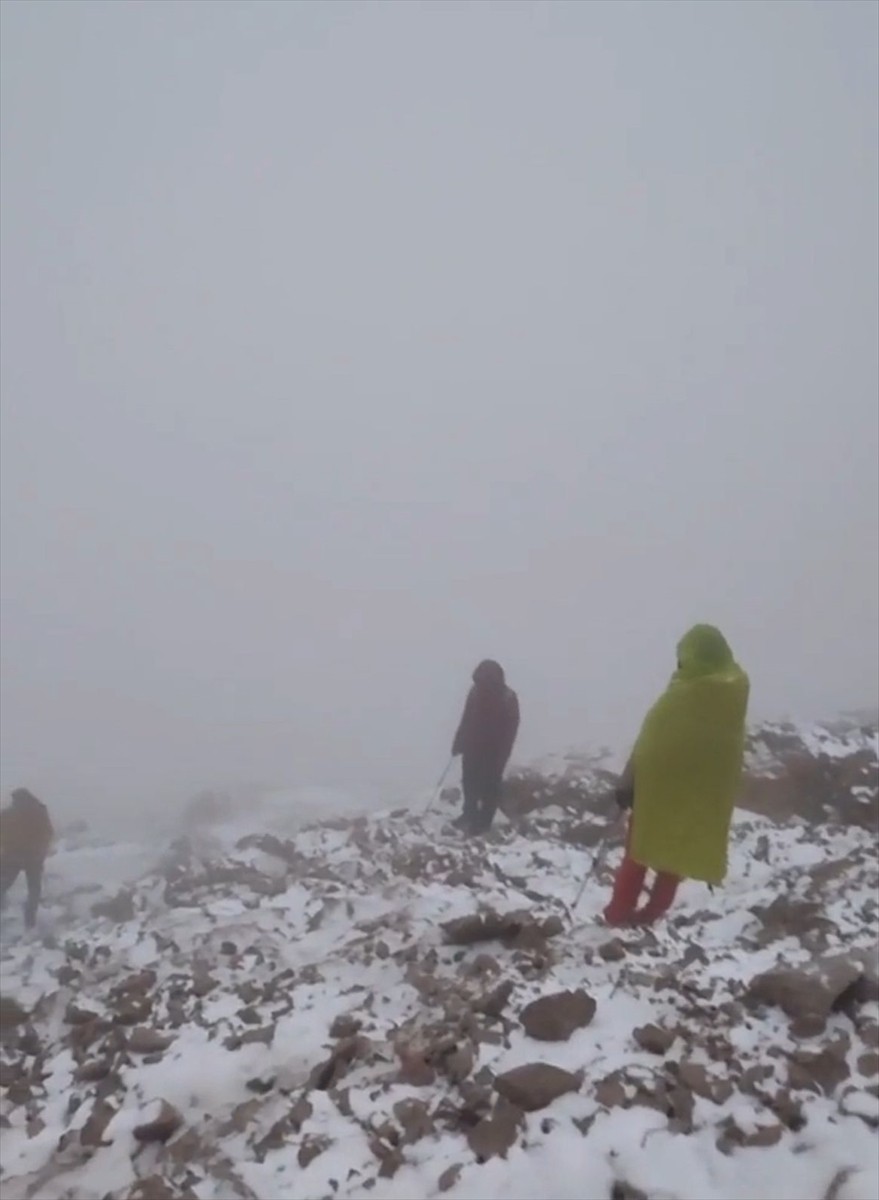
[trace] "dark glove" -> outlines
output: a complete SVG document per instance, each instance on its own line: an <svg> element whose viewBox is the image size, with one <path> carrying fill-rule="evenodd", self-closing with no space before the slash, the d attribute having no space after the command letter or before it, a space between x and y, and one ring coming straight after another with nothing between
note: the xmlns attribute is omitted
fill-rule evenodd
<svg viewBox="0 0 879 1200"><path fill-rule="evenodd" d="M634 800L634 789L623 785L618 785L614 791L615 800L619 808L624 812L632 809Z"/></svg>

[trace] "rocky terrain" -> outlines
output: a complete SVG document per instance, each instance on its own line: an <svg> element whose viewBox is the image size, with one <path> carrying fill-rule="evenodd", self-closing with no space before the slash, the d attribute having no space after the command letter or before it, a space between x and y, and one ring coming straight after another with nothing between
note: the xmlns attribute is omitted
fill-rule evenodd
<svg viewBox="0 0 879 1200"><path fill-rule="evenodd" d="M866 1200L879 1194L879 871L876 844L876 741L871 729L809 732L774 725L754 734L744 810L736 819L730 874L723 890L686 883L670 920L651 931L609 932L599 920L619 846L603 763L572 759L512 781L505 818L489 838L465 844L449 829L450 797L426 814L406 810L327 822L284 837L259 826L246 835L225 810L157 855L142 847L98 847L76 829L54 855L40 932L22 932L16 898L4 914L0 1021L0 1186L5 1200L108 1200L371 1197L639 1200Z"/></svg>

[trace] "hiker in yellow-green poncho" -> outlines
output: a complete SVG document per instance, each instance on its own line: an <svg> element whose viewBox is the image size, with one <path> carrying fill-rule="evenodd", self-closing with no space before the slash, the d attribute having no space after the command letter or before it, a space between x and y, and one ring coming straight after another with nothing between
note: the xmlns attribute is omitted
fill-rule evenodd
<svg viewBox="0 0 879 1200"><path fill-rule="evenodd" d="M616 876L612 898L603 916L612 925L651 924L670 908L682 877L720 884L726 873L729 829L743 763L749 679L736 662L724 637L714 626L696 625L678 644L678 667L667 688L647 714L630 759L617 787L617 801L623 809L632 809L624 858ZM638 904L648 868L657 872L648 899L640 910Z"/></svg>

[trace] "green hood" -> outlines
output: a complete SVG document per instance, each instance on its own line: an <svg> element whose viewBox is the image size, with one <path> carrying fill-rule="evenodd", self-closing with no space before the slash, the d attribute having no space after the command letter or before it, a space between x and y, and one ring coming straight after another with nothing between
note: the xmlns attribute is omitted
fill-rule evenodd
<svg viewBox="0 0 879 1200"><path fill-rule="evenodd" d="M729 829L743 764L749 682L719 630L709 625L696 625L679 641L678 666L667 688L646 716L633 754L634 802L631 853L634 860L654 869L713 883L721 882L726 872Z"/></svg>
<svg viewBox="0 0 879 1200"><path fill-rule="evenodd" d="M679 642L677 648L678 674L683 677L693 678L714 673L734 666L733 654L723 634L714 625L698 624L690 629Z"/></svg>

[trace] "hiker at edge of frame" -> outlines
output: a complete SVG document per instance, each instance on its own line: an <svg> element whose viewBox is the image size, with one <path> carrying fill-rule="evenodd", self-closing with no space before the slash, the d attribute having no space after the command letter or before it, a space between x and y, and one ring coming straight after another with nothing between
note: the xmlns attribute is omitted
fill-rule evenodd
<svg viewBox="0 0 879 1200"><path fill-rule="evenodd" d="M711 625L696 625L678 642L677 667L665 691L648 712L629 761L618 783L616 797L621 810L631 810L623 860L617 871L611 899L603 914L608 925L651 925L669 910L684 877L714 885L722 882L727 872L727 851L732 815L743 767L746 713L750 688L748 676L737 663L722 633ZM648 868L656 872L646 902L638 907Z"/></svg>
<svg viewBox="0 0 879 1200"><path fill-rule="evenodd" d="M17 788L12 793L12 804L0 812L0 907L4 902L8 892L20 873L24 872L27 886L27 896L24 907L25 924L29 928L33 928L41 897L44 863L54 836L54 830L46 806L26 788Z"/></svg>
<svg viewBox="0 0 879 1200"><path fill-rule="evenodd" d="M452 755L462 757L462 788L464 799L463 814L454 824L466 833L476 835L485 833L490 829L501 798L503 775L511 754L519 727L520 715L518 699L515 692L507 686L503 668L494 660L484 660L475 669L461 720L452 747Z"/></svg>

